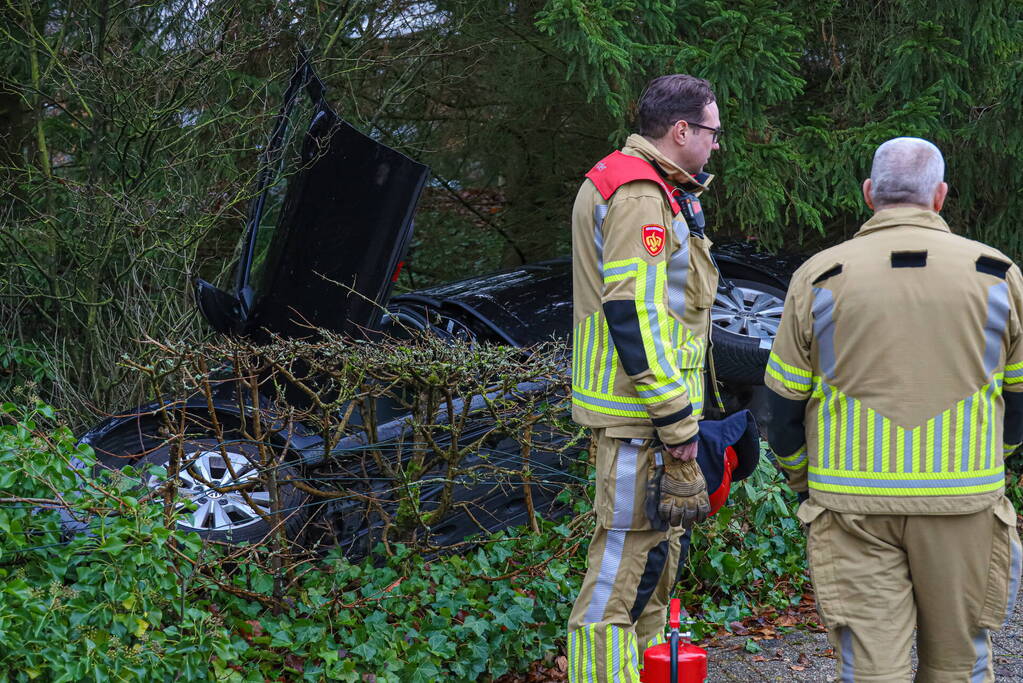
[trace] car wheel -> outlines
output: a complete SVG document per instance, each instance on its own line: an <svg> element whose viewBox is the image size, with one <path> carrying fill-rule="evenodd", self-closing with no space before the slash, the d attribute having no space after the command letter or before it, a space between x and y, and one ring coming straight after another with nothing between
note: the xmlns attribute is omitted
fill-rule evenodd
<svg viewBox="0 0 1023 683"><path fill-rule="evenodd" d="M272 495L257 466L260 457L258 445L236 441L221 446L214 438L187 439L182 444L181 467L177 475L178 500L176 506L179 529L196 533L205 538L229 543L260 542L274 530L267 518L272 517ZM308 517L308 495L288 482L298 477L298 469L283 465L276 470L280 514L285 533L290 538L295 538ZM153 465L166 468L170 465L172 444L167 444L156 449L134 464L146 487L151 490L163 489L167 477L150 472Z"/></svg>
<svg viewBox="0 0 1023 683"><path fill-rule="evenodd" d="M723 382L747 385L763 384L763 378L772 343L777 333L784 303L785 292L777 287L759 282L741 279L732 279L730 289L726 292L719 290L711 310L713 351L713 356L716 378Z"/></svg>

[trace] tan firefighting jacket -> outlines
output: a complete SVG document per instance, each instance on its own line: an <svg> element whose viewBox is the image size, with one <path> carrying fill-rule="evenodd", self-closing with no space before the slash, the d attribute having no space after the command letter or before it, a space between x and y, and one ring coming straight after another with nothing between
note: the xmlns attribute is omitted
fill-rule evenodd
<svg viewBox="0 0 1023 683"><path fill-rule="evenodd" d="M783 398L805 402L805 445L792 453L776 454L795 490L809 490L812 501L837 512L885 514L967 514L989 508L1003 493L1003 391L1023 392L1023 346L1020 342L1023 313L1023 278L1018 267L995 248L954 235L939 214L915 207L879 210L850 240L815 255L794 273L765 376L767 386Z"/></svg>
<svg viewBox="0 0 1023 683"><path fill-rule="evenodd" d="M657 436L667 445L679 445L696 435L704 401L704 367L710 327L710 309L716 293L717 272L710 255L711 242L706 236L691 232L681 214L675 216L664 190L655 182L640 179L623 185L606 201L588 178L579 190L573 209L573 420L582 425L608 428L608 436L639 438ZM703 191L710 178L701 184L661 154L647 139L631 134L622 153L656 162L672 182L697 195Z"/></svg>

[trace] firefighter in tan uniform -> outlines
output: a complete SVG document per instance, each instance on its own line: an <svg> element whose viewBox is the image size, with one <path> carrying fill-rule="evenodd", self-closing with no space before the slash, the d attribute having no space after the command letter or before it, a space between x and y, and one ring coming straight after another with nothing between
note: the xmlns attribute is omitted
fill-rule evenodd
<svg viewBox="0 0 1023 683"><path fill-rule="evenodd" d="M711 178L701 171L718 143L720 120L714 96L706 80L677 74L653 80L639 102L639 134L630 136L624 148L594 165L578 193L573 210L573 419L592 429L597 461L596 530L589 549L587 574L569 621L569 681L638 681L639 660L645 647L663 641L664 611L675 578L683 533L709 513L705 482L694 459L704 399L704 366L717 273L709 253L710 241L696 226L702 223L698 197ZM662 469L658 492L646 493Z"/></svg>
<svg viewBox="0 0 1023 683"><path fill-rule="evenodd" d="M773 395L769 442L792 487L805 498L798 516L808 527L808 556L819 610L837 654L840 681L912 681L910 650L915 627L919 654L918 682L994 681L988 632L1007 621L1019 588L1023 557L1013 507L1004 495L1004 460L1023 439L1023 281L1019 268L995 248L954 235L939 214L947 189L941 152L927 140L898 137L879 146L862 194L875 215L848 241L813 256L793 275L765 380Z"/></svg>

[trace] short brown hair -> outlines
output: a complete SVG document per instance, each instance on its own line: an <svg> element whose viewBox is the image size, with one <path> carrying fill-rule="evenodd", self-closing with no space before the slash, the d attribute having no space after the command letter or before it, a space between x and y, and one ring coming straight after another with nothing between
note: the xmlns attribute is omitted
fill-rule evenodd
<svg viewBox="0 0 1023 683"><path fill-rule="evenodd" d="M662 137L675 122L682 120L692 123L702 123L705 106L717 100L707 80L684 74L672 74L655 78L649 83L640 98L638 106L637 125L640 134L654 139Z"/></svg>

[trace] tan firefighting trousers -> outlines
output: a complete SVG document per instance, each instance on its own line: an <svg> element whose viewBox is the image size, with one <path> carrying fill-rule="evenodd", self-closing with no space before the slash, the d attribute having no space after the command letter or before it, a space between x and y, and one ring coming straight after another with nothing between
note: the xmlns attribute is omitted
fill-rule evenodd
<svg viewBox="0 0 1023 683"><path fill-rule="evenodd" d="M595 505L597 524L588 552L588 569L568 623L568 673L570 682L602 683L609 682L638 683L643 651L648 647L663 642L667 608L671 589L676 579L682 542L688 543L688 536L680 527L662 531L652 529L645 513L646 486L657 454L650 440L625 440L606 437L604 429L594 429L597 470Z"/></svg>
<svg viewBox="0 0 1023 683"><path fill-rule="evenodd" d="M1012 504L1003 497L993 508L969 515L869 515L832 512L807 501L800 507L799 518L809 526L807 551L818 607L838 659L839 682L912 681L910 655L914 626L917 630L919 666L915 681L929 683L994 681L989 631L998 629L1009 619L1019 588L1023 555Z"/></svg>

